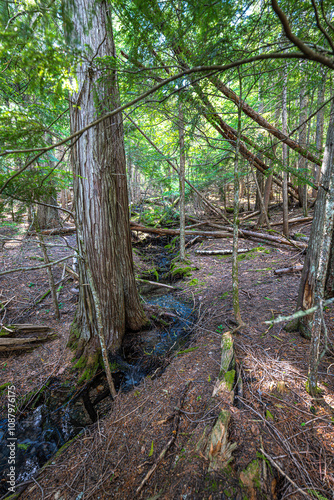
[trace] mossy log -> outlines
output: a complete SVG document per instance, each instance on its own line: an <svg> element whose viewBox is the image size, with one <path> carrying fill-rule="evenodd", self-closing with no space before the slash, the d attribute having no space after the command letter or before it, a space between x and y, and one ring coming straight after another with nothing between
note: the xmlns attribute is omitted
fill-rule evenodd
<svg viewBox="0 0 334 500"><path fill-rule="evenodd" d="M206 448L206 455L209 461L209 465L208 472L215 471L225 468L233 458L232 453L237 447L237 443L230 443L228 440L228 429L231 416L230 412L226 410L222 410L220 413L209 438Z"/></svg>
<svg viewBox="0 0 334 500"><path fill-rule="evenodd" d="M235 376L235 366L234 345L232 336L230 332L227 332L222 335L221 345L222 351L221 358L220 371L213 392L212 397L219 396L224 398L228 402L233 404L234 396L234 389L233 391Z"/></svg>

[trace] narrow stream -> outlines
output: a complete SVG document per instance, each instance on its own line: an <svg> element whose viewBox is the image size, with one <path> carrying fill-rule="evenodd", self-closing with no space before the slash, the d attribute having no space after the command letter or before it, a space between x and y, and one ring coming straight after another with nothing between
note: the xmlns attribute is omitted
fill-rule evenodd
<svg viewBox="0 0 334 500"><path fill-rule="evenodd" d="M75 436L83 429L105 415L112 405L104 372L95 375L93 380L78 392L73 387L55 377L51 379L41 395L34 397L17 418L15 431L16 443L16 457L15 468L17 485L31 478L56 452L63 445ZM185 345L190 335L189 325L195 318L194 312L190 306L178 300L171 293L155 295L145 299L147 303L155 307L160 306L168 316L169 324L142 333L139 343L132 352L123 350L123 355L114 356L111 360L114 366L113 374L116 390L126 392L131 390L142 381L145 376L164 368L164 362L167 355ZM7 419L3 418L0 422L0 488L0 497L8 492L8 459L10 451L7 445ZM165 273L169 265L168 258L164 254L161 259L161 272Z"/></svg>

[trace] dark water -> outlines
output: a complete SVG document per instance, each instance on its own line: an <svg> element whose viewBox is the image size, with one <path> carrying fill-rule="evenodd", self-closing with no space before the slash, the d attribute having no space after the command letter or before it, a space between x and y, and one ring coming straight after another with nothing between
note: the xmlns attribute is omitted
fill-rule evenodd
<svg viewBox="0 0 334 500"><path fill-rule="evenodd" d="M102 372L93 382L87 391L77 394L74 388L65 386L57 379L52 380L33 410L29 408L21 416L17 415L15 434L16 439L16 461L15 465L16 479L16 485L31 478L46 461L50 459L61 446L76 435L86 426L96 420L97 414L104 415L112 403L109 397L105 377ZM169 319L172 323L167 327L153 330L142 336L142 351L146 354L135 362L127 360L119 355L113 358L117 366L117 370L113 375L116 389L124 392L132 389L157 366L157 361L162 360L168 352L178 349L186 342L189 335L189 322L194 319L191 307L179 301L171 294L152 297L145 300L150 304L161 307L170 314ZM7 445L7 418L0 420L0 497L8 492L7 480L9 449ZM154 358L155 363L146 362Z"/></svg>

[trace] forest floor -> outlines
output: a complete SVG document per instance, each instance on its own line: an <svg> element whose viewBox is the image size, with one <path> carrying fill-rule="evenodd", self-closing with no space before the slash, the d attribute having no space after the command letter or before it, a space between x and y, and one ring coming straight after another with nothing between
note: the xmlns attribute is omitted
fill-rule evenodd
<svg viewBox="0 0 334 500"><path fill-rule="evenodd" d="M98 499L208 499L304 498L333 499L334 483L334 353L330 351L322 360L319 369L321 400L314 402L306 390L309 343L296 332L290 333L284 330L285 322L271 328L263 322L279 315L287 315L295 311L300 273L275 276L274 270L303 262L304 255L296 249L261 245L250 240L241 240L239 245L254 250L239 256L240 303L241 314L246 326L233 333L238 375L243 380L243 390L231 402L211 395L220 369L222 333L234 330L232 299L231 256L197 255L195 250L231 248L231 239L206 239L186 249L192 268L191 276L177 282L178 291L172 293L189 304L197 311L197 319L191 323L192 336L185 349L169 356L160 376L148 376L131 392L119 394L108 413L90 426L65 449L54 457L19 496L23 499L79 500ZM76 307L75 283L71 279L65 283L60 295L61 320L54 319L50 296L34 307L35 299L49 288L44 269L5 275L0 280L0 303L7 304L1 311L2 324L25 323L43 324L51 327L57 334L57 338L35 348L30 352L2 354L0 358L1 383L15 385L18 400L37 388L42 388L51 377L61 382L73 380L72 353L66 346ZM223 407L231 412L228 441L237 444L231 463L222 470L209 472L207 458L203 446L203 437L210 431ZM1 252L1 270L40 264L41 251L24 237L27 225L22 224L16 227L2 226L0 233L16 239L7 242ZM330 340L334 344L334 308L330 307L324 312ZM257 460L264 464L258 477L246 475L247 467ZM50 255L56 260L73 253L70 249L53 246ZM6 388L2 384L1 401L1 415L6 413ZM310 225L293 226L293 231L309 235ZM64 238L54 236L45 238L45 243L64 244ZM154 464L158 465L138 494L137 489ZM171 438L175 439L161 461L158 457ZM62 263L54 271L56 281L61 279ZM136 266L147 266L136 251ZM272 458L272 463L263 457L261 449ZM272 216L272 221L281 220L278 212ZM75 235L66 238L74 247ZM295 210L290 217L301 216L300 211Z"/></svg>

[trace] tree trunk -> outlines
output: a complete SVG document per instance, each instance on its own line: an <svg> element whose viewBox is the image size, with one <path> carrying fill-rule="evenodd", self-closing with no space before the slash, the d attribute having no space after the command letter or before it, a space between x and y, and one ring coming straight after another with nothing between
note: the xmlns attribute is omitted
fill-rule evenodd
<svg viewBox="0 0 334 500"><path fill-rule="evenodd" d="M264 189L264 177L257 169L256 174L256 178L257 184L259 189L258 190L256 185L256 199L254 209L254 211L258 211L261 210L261 202L260 197L261 195L263 199Z"/></svg>
<svg viewBox="0 0 334 500"><path fill-rule="evenodd" d="M184 131L184 119L182 106L182 102L180 100L178 104L179 108L179 122L178 126L179 132L180 159L179 178L179 187L180 209L180 254L179 256L181 261L185 261L185 154Z"/></svg>
<svg viewBox="0 0 334 500"><path fill-rule="evenodd" d="M288 175L287 168L288 156L287 147L286 143L282 143L282 148L283 156L282 154L283 166L284 169L283 174L283 184L282 188L283 206L283 233L285 236L289 236L288 215ZM282 105L282 124L283 134L287 135L287 67L285 64L283 80Z"/></svg>
<svg viewBox="0 0 334 500"><path fill-rule="evenodd" d="M299 143L301 147L306 148L307 123L308 97L306 93L305 83L301 90L300 99L300 110L299 121L300 125L299 134ZM300 205L303 209L304 217L307 213L307 188L306 184L300 185L299 183L298 189ZM300 156L298 160L298 170L300 171L301 175L307 178L307 173L306 169L307 165L307 161L305 157Z"/></svg>
<svg viewBox="0 0 334 500"><path fill-rule="evenodd" d="M321 155L322 151L323 134L324 126L324 108L320 109L317 114L316 131L316 147L318 151L319 156ZM327 71L325 71L319 91L318 96L317 107L320 108L324 101L326 87ZM320 168L315 163L313 172L314 178L314 184L318 186L320 173ZM317 192L314 188L311 194L315 197L317 196Z"/></svg>
<svg viewBox="0 0 334 500"><path fill-rule="evenodd" d="M334 295L334 284L333 226L334 198L334 105L332 102L331 111L331 117L328 130L323 162L320 177L320 187L316 204L309 242L308 249L305 260L300 284L297 308L305 310L310 308L323 298L326 292L326 298ZM314 315L307 315L299 321L300 331L304 337L312 339L312 346L313 354L317 353L319 348L320 334L313 331L314 321Z"/></svg>
<svg viewBox="0 0 334 500"><path fill-rule="evenodd" d="M100 346L98 335L103 325L106 348L114 351L120 347L126 328L137 330L142 327L146 320L141 305L135 282L129 224L127 185L122 116L117 114L85 132L72 148L72 162L74 181L74 192L78 231L80 291L74 331L79 339L77 356L83 354L82 365L88 364L90 369L96 367ZM112 69L101 70L94 58L103 57L116 58L109 10L106 1L96 3L92 0L76 0L76 13L73 17L73 38L79 39L83 54L82 62L77 69L78 91L71 98L70 111L71 127L72 133L84 127L97 117L119 106L119 98L116 71Z"/></svg>
<svg viewBox="0 0 334 500"><path fill-rule="evenodd" d="M36 214L38 226L41 230L44 229L54 228L60 226L60 220L59 213L58 209L43 205L37 205L37 212ZM50 196L42 200L45 204L50 205L57 206L56 193L55 189L49 188L54 192Z"/></svg>

